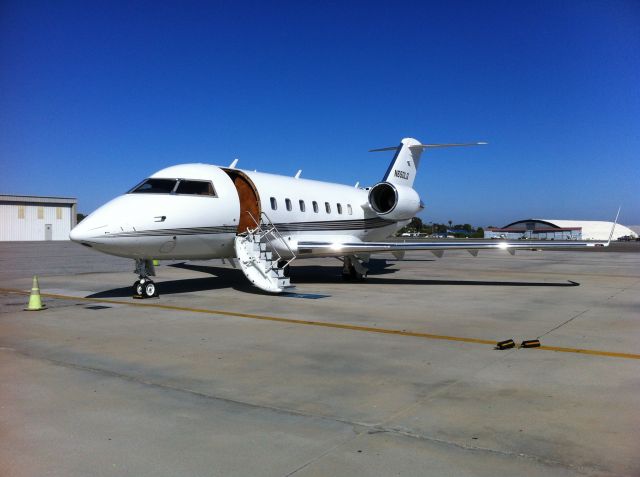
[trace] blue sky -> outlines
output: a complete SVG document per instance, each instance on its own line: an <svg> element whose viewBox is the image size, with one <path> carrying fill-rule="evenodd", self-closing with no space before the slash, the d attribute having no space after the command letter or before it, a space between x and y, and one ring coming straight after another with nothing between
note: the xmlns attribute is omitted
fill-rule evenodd
<svg viewBox="0 0 640 477"><path fill-rule="evenodd" d="M225 165L239 157L239 167L292 175L301 168L304 177L350 184L374 184L384 174L392 153L367 153L368 149L397 144L402 137L412 136L424 142L489 141L489 146L428 151L421 164L415 186L427 206L422 219L498 226L520 218L611 219L622 203L621 222L640 225L640 1L436 2L242 2L129 2L21 1L3 0L0 7L0 193L73 196L79 198L79 210L87 213L162 167L181 162L205 162Z"/></svg>

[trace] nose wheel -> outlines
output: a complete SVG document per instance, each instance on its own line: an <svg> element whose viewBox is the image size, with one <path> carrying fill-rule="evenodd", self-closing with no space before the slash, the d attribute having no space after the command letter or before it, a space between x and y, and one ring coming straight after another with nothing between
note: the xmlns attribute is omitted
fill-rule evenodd
<svg viewBox="0 0 640 477"><path fill-rule="evenodd" d="M156 285L148 276L155 276L155 268L152 260L148 259L135 259L135 272L139 278L133 285L133 297L138 299L147 298L158 297Z"/></svg>
<svg viewBox="0 0 640 477"><path fill-rule="evenodd" d="M141 298L152 298L158 296L155 283L151 280L147 278L142 278L134 283L133 288L134 293L134 297Z"/></svg>

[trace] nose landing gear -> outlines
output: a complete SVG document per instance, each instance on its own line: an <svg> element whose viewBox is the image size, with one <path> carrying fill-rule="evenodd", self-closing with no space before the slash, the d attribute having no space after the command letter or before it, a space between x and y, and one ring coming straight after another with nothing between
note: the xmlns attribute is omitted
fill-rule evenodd
<svg viewBox="0 0 640 477"><path fill-rule="evenodd" d="M135 272L139 275L139 279L133 285L134 298L146 298L159 297L155 283L148 276L155 276L155 269L152 260L136 259L135 261L136 265Z"/></svg>
<svg viewBox="0 0 640 477"><path fill-rule="evenodd" d="M156 286L154 282L148 278L142 278L135 282L133 286L134 294L134 298L150 298L159 296L156 290Z"/></svg>

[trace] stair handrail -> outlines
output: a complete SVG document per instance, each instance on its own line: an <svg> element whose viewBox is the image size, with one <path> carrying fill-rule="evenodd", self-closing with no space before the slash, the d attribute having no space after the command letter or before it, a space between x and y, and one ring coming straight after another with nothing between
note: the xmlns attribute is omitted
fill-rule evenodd
<svg viewBox="0 0 640 477"><path fill-rule="evenodd" d="M246 212L256 225L256 228L252 230L248 230L249 233L256 234L259 232L259 239L266 238L271 249L278 257L277 262L281 262L283 259L281 255L273 244L274 239L282 242L292 257L288 260L286 262L281 268L288 266L292 261L296 259L296 255L295 254L284 238L280 233L275 225L264 211L261 211L260 218L264 220L264 224L256 219L251 212L247 210Z"/></svg>

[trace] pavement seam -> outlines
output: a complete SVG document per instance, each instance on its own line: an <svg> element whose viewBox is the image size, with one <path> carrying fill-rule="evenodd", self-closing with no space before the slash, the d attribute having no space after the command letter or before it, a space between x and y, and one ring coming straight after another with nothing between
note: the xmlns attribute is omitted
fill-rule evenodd
<svg viewBox="0 0 640 477"><path fill-rule="evenodd" d="M378 427L384 428L382 427L392 420L396 419L404 414L406 414L419 405L425 403L434 397L450 388L459 384L463 381L462 377L454 381L433 391L427 395L397 410L388 416L379 423ZM504 353L491 362L477 370L470 373L466 378L477 375L479 373L493 366L501 363L508 356L518 351L518 348L514 348Z"/></svg>
<svg viewBox="0 0 640 477"><path fill-rule="evenodd" d="M578 313L567 320L554 327L537 337L538 339L551 333L566 325L591 310L591 307ZM632 288L640 282L640 279L631 284L630 286L620 289L615 293L606 298L605 303L608 302L614 298ZM544 348L548 349L557 348L554 350L558 351L561 349L554 347Z"/></svg>
<svg viewBox="0 0 640 477"><path fill-rule="evenodd" d="M593 471L602 472L602 469L590 468L583 466L577 466L550 459L546 459L535 455L513 452L509 452L485 447L464 445L460 443L414 433L408 430L392 427L378 432L387 432L419 440L422 440L458 448L462 450L484 452L512 458L520 458L534 461L546 465L556 466L576 471L588 475Z"/></svg>
<svg viewBox="0 0 640 477"><path fill-rule="evenodd" d="M360 426L368 428L376 426L372 423L360 422L341 419L335 416L330 416L319 414L315 414L297 410L254 403L217 396L188 388L180 387L165 383L161 383L150 381L134 376L121 373L115 371L63 361L57 359L44 356L15 348L3 347L0 350L10 351L28 358L45 361L57 366L98 374L108 377L115 378L149 387L189 394L203 399L219 401L231 404L250 407L256 409L263 409L298 416L314 418L338 422L352 426Z"/></svg>
<svg viewBox="0 0 640 477"><path fill-rule="evenodd" d="M590 311L590 308L589 308L578 313L561 323L547 331L536 337L539 339L555 331L569 323L575 319Z"/></svg>
<svg viewBox="0 0 640 477"><path fill-rule="evenodd" d="M1 347L0 351L9 351L29 358L48 362L56 366L97 374L108 377L122 380L152 388L187 394L200 398L253 408L291 415L341 423L350 426L355 434L345 439L311 459L301 466L288 473L285 477L293 475L303 469L316 462L335 450L352 441L364 436L379 433L388 433L454 447L458 449L485 452L508 457L524 458L548 465L555 465L574 470L579 469L572 465L545 459L541 457L519 453L513 453L487 448L472 446L466 446L462 444L412 432L397 427L386 427L382 424L390 418L379 424L366 423L342 419L338 417L315 414L284 408L253 403L216 396L199 391L146 380L113 371L63 361L31 353L14 348ZM429 397L460 382L456 381L430 394ZM359 426L367 431L358 430ZM413 407L416 403L407 407ZM496 363L491 363L488 367Z"/></svg>
<svg viewBox="0 0 640 477"><path fill-rule="evenodd" d="M284 475L283 477L289 477L308 467L326 456L335 450L356 439L362 435L353 428L355 435L349 437L339 442L333 446L326 450L322 452L318 455L312 458L292 471Z"/></svg>

